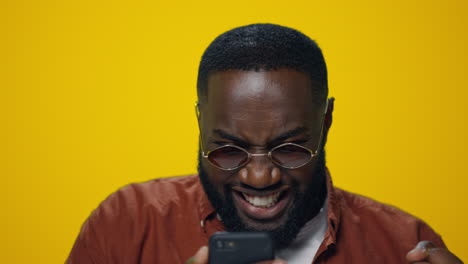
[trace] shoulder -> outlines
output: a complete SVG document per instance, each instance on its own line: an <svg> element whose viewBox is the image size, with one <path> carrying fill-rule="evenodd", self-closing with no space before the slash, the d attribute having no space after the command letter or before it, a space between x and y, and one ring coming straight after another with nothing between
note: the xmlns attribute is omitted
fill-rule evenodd
<svg viewBox="0 0 468 264"><path fill-rule="evenodd" d="M188 208L194 208L198 201L192 197L197 197L197 192L202 192L198 178L196 175L178 177L157 179L142 183L133 183L121 188L107 197L92 213L85 223L82 228L82 233L89 234L98 239L103 241L102 248L110 247L115 248L123 245L122 241L132 240L144 237L150 229L156 226L163 226L166 222L174 220L178 215L182 214Z"/></svg>
<svg viewBox="0 0 468 264"><path fill-rule="evenodd" d="M421 220L400 209L394 206L380 202L368 197L354 193L350 192L337 188L334 190L341 196L343 201L343 205L352 212L361 215L381 215L387 217L400 219L404 221L419 221Z"/></svg>
<svg viewBox="0 0 468 264"><path fill-rule="evenodd" d="M202 188L196 175L157 179L142 183L133 183L121 188L107 197L92 213L83 225L71 252L67 263L93 263L97 260L111 263L134 263L139 262L139 253L144 242L150 234L155 234L171 225L177 217L183 213L185 208L190 208L199 201L192 197L197 197L198 193L203 192Z"/></svg>
<svg viewBox="0 0 468 264"><path fill-rule="evenodd" d="M190 201L190 197L195 195L201 190L199 180L197 175L192 175L188 176L184 176L156 179L141 183L133 183L123 187L113 193L101 203L100 208L105 211L107 209L121 211L125 211L134 215L147 207L151 207L153 209L163 209L169 206L176 204Z"/></svg>
<svg viewBox="0 0 468 264"><path fill-rule="evenodd" d="M335 188L336 192L341 199L340 205L342 214L342 220L363 226L368 232L386 234L391 234L396 238L404 237L411 241L430 240L440 246L444 246L442 239L426 222L419 218L408 213L397 207L377 201L368 197Z"/></svg>
<svg viewBox="0 0 468 264"><path fill-rule="evenodd" d="M85 224L85 225L99 229L103 232L108 229L111 233L116 228L142 225L157 218L194 206L198 201L190 197L197 197L199 192L203 191L196 175L176 177L156 179L141 183L134 183L124 186L108 196L91 214Z"/></svg>
<svg viewBox="0 0 468 264"><path fill-rule="evenodd" d="M197 190L199 183L199 179L197 175L191 175L187 176L182 176L166 178L160 178L141 183L133 183L126 186L120 189L115 193L118 195L131 197L142 200L142 201L151 202L155 199L161 199L166 200L175 198L178 195L182 195L186 193L192 192Z"/></svg>

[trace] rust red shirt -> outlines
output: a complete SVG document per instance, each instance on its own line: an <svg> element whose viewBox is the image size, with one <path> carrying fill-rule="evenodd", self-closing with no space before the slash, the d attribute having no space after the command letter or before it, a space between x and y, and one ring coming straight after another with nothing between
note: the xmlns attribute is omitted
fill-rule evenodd
<svg viewBox="0 0 468 264"><path fill-rule="evenodd" d="M109 196L90 216L84 224L67 261L70 264L98 263L120 263L131 264L135 263L156 264L183 263L189 258L202 246L208 244L209 237L215 232L224 230L222 222L217 218L214 210L205 194L197 175L180 177L157 179L148 182L128 185ZM424 222L398 209L334 187L328 174L327 176L328 200L328 228L313 263L406 263L405 256L420 240L430 240L440 247L446 247L440 237Z"/></svg>

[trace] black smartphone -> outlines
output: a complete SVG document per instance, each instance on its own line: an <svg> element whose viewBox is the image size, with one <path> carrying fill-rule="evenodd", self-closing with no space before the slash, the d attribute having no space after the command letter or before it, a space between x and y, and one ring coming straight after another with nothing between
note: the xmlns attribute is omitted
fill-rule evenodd
<svg viewBox="0 0 468 264"><path fill-rule="evenodd" d="M274 247L272 239L268 233L260 232L219 232L210 237L209 244L209 264L250 264L261 261L274 259Z"/></svg>

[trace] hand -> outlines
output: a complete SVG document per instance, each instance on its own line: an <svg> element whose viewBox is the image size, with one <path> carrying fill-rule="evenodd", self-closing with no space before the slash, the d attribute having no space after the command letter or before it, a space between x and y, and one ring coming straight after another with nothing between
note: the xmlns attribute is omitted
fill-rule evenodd
<svg viewBox="0 0 468 264"><path fill-rule="evenodd" d="M463 264L463 262L457 257L446 249L442 248L437 248L432 242L428 241L420 241L414 249L409 252L406 257L407 261L414 264Z"/></svg>
<svg viewBox="0 0 468 264"><path fill-rule="evenodd" d="M208 264L208 248L207 246L203 246L197 251L195 255L188 260L187 260L185 264Z"/></svg>
<svg viewBox="0 0 468 264"><path fill-rule="evenodd" d="M204 246L200 248L195 255L188 260L187 261L185 264L208 264L208 247L206 246ZM282 260L280 260L276 259L278 260L264 261L255 264L287 264L287 262Z"/></svg>

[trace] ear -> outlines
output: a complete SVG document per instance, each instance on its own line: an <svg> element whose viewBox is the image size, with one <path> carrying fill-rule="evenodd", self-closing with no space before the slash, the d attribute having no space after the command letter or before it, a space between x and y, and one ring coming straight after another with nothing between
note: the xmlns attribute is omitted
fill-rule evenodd
<svg viewBox="0 0 468 264"><path fill-rule="evenodd" d="M200 119L200 105L198 101L196 101L195 104L195 111L198 122Z"/></svg>
<svg viewBox="0 0 468 264"><path fill-rule="evenodd" d="M334 105L335 98L333 97L332 97L327 100L327 106L325 116L325 126L327 131L329 130L332 124L332 120Z"/></svg>
<svg viewBox="0 0 468 264"><path fill-rule="evenodd" d="M200 103L197 101L196 100L195 107L195 112L197 119L197 123L200 133L201 131L201 126L200 122L201 124L200 107Z"/></svg>

